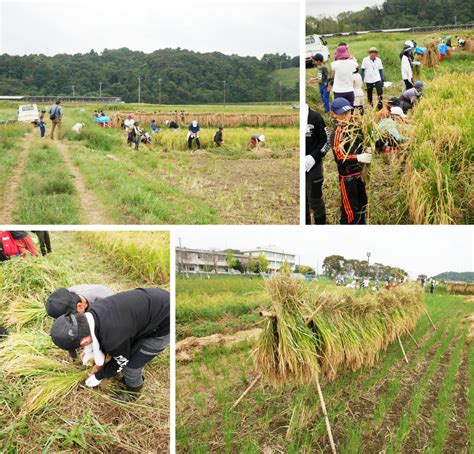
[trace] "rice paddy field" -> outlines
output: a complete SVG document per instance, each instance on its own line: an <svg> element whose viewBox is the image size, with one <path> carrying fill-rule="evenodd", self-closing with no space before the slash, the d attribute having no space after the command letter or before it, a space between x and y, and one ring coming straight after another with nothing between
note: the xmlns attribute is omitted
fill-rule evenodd
<svg viewBox="0 0 474 454"><path fill-rule="evenodd" d="M386 155L379 153L374 155L369 172L369 183L367 187L369 199L369 224L472 224L474 217L473 194L472 190L474 137L473 133L474 111L469 100L474 89L474 53L456 50L435 68L421 67L420 74L414 75L414 79L424 81L426 86L425 93L418 107L409 113L408 124L400 126L400 133L409 139L397 153ZM327 39L331 55L340 41L348 42L350 52L360 64L367 53L369 47L377 47L384 66L385 79L394 83L390 88L384 90L384 99L402 95L399 54L406 40L413 39L421 46L440 37L431 33L410 35L399 33L382 34L378 33L359 36L339 37ZM340 199L336 168L333 157L329 153L324 160L325 180L323 191L330 223L339 223ZM309 83L306 88L307 100L310 106L318 112L324 112L317 84ZM361 123L364 130L369 131L374 129L373 113L369 109ZM329 128L333 130L333 122L327 114L322 114ZM315 76L315 69L307 69L307 81ZM452 36L473 34L469 31L453 32Z"/></svg>
<svg viewBox="0 0 474 454"><path fill-rule="evenodd" d="M227 277L177 279L177 334L182 343L191 336L204 340L217 333L225 334L219 342L197 348L177 363L177 452L279 452L296 453L331 452L325 424L314 382L296 384L290 374L276 388L271 384L261 367L256 370L254 356L262 337L255 337L254 331L264 328L270 321L258 314L279 311L261 278ZM415 320L414 325L400 337L408 359L406 363L397 340L388 343L370 364L337 368L336 376L322 374L320 381L337 450L342 453L415 452L440 452L469 453L474 445L474 351L472 323L474 300L470 296L444 293L420 294L420 288L406 289L401 286L399 291L406 295L413 291L406 302L410 320ZM326 282L301 284L321 302L326 299L344 308L344 290ZM373 296L361 290L351 294L360 307L373 307ZM233 404L256 378L257 382L234 409ZM327 360L336 365L335 358L327 349ZM409 302L417 293L421 299L411 306ZM235 342L234 333L240 333L240 342ZM379 298L389 298L383 289ZM435 325L435 330L426 314L430 315Z"/></svg>
<svg viewBox="0 0 474 454"><path fill-rule="evenodd" d="M53 252L44 257L15 259L0 263L0 325L8 328L8 335L0 340L0 453L60 452L123 453L167 452L169 444L169 350L167 349L144 368L145 384L140 397L135 402L125 403L114 398L114 393L119 387L114 379L104 381L98 389L87 388L81 383L87 376L88 368L69 358L68 353L55 347L48 334L53 320L45 314L44 304L49 293L60 287L87 283L105 285L118 292L139 287L161 287L169 290L169 234L161 232L141 232L142 239L129 247L136 235L129 232L98 233L94 232L50 232Z"/></svg>
<svg viewBox="0 0 474 454"><path fill-rule="evenodd" d="M121 129L97 127L92 118L92 112L97 108L113 115L116 111L169 112L171 119L176 111L185 110L188 116L198 112L208 112L213 115L225 112L278 115L295 113L290 104L277 105L209 106L175 106L127 105L99 106L71 104L64 106L63 139L59 141L48 139L51 125L47 116L46 139L41 140L38 128L22 124L0 124L0 211L3 223L34 224L294 224L299 223L299 128L295 125L282 127L262 126L256 127L240 126L224 128L225 145L220 148L213 147L213 137L218 127L201 128L202 149L191 154L187 150L187 123L176 132L163 128L150 145L144 146L137 152L126 145L126 133ZM4 102L0 104L0 119L16 118L17 104ZM250 137L256 134L266 134L266 145L258 150L250 150ZM71 128L77 121L86 124L79 137L72 132ZM144 129L149 131L149 124L144 124Z"/></svg>

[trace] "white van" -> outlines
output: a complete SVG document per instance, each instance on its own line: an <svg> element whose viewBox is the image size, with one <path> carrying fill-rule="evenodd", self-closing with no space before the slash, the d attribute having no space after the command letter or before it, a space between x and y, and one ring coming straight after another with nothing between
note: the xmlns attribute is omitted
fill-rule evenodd
<svg viewBox="0 0 474 454"><path fill-rule="evenodd" d="M18 121L25 122L31 122L38 121L39 119L39 112L36 104L32 104L28 105L20 105L18 111Z"/></svg>
<svg viewBox="0 0 474 454"><path fill-rule="evenodd" d="M307 35L306 38L306 66L313 66L311 61L311 57L318 53L323 54L324 61L328 61L330 56L329 50L327 46L327 42L319 35Z"/></svg>

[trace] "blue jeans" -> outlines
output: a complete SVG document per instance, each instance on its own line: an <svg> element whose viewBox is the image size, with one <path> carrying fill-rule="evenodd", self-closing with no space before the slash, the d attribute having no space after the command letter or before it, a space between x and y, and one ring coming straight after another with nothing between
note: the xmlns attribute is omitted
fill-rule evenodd
<svg viewBox="0 0 474 454"><path fill-rule="evenodd" d="M45 135L45 124L44 122L40 122L39 125L41 137L44 137Z"/></svg>
<svg viewBox="0 0 474 454"><path fill-rule="evenodd" d="M322 99L325 111L325 112L329 112L330 111L329 102L329 97L330 93L327 90L327 85L325 85L319 87L320 94Z"/></svg>

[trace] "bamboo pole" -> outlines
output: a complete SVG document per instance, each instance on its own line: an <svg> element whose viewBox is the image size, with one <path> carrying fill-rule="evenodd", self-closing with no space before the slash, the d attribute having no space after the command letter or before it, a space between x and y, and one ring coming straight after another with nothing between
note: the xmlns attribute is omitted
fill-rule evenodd
<svg viewBox="0 0 474 454"><path fill-rule="evenodd" d="M435 330L437 330L437 329L427 310L425 309L426 316L427 316L432 325Z"/></svg>
<svg viewBox="0 0 474 454"><path fill-rule="evenodd" d="M323 414L325 418L326 427L332 452L334 454L336 454L336 449L332 434L332 432L329 419L326 408L324 397L320 386L318 376L316 379L316 384L319 397Z"/></svg>
<svg viewBox="0 0 474 454"><path fill-rule="evenodd" d="M400 346L404 356L404 358L407 364L408 364L408 359L405 352L404 348L399 335L397 333L397 336L399 343Z"/></svg>
<svg viewBox="0 0 474 454"><path fill-rule="evenodd" d="M256 384L261 378L262 376L260 372L255 379L253 381L246 389L241 395L234 403L231 408L232 411L240 402L246 395Z"/></svg>
<svg viewBox="0 0 474 454"><path fill-rule="evenodd" d="M419 348L419 345L416 340L413 336L409 330L408 333L411 338L417 347Z"/></svg>

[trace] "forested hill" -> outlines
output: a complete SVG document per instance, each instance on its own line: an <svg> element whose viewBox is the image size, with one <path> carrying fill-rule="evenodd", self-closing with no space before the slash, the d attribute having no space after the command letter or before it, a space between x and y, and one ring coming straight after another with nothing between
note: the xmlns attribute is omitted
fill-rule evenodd
<svg viewBox="0 0 474 454"><path fill-rule="evenodd" d="M421 26L455 24L455 17L458 24L467 24L474 21L474 9L472 5L472 0L385 0L381 6L368 7L359 11L348 11L340 13L336 19L327 17L323 7L317 17L308 17L306 23L306 34L316 34L333 33L349 31L361 31L388 28L417 27Z"/></svg>
<svg viewBox="0 0 474 454"><path fill-rule="evenodd" d="M121 48L116 50L104 50L100 55L92 49L89 53L72 55L60 54L50 57L43 55L11 56L6 54L0 55L0 95L48 95L52 96L71 95L74 84L76 95L89 96L99 95L99 82L102 82L102 96L120 96L125 102L136 102L138 93L138 77L141 77L141 102L154 103L159 102L159 79L161 79L161 103L183 104L202 103L219 103L223 101L225 80L226 102L253 102L276 101L280 99L280 88L283 100L298 100L299 94L296 79L293 87L277 83L272 76L273 71L282 68L297 67L299 63L298 57L290 57L285 54L266 54L261 59L218 53L199 53L181 49L164 49L148 53Z"/></svg>
<svg viewBox="0 0 474 454"><path fill-rule="evenodd" d="M452 272L445 272L441 273L433 277L436 279L448 281L474 282L474 272L454 272L450 271Z"/></svg>

